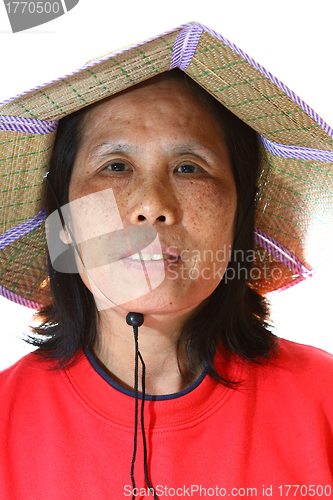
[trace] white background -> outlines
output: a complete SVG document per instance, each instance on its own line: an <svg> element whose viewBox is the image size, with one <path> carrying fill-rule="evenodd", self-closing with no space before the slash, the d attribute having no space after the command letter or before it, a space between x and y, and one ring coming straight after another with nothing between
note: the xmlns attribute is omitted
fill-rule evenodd
<svg viewBox="0 0 333 500"><path fill-rule="evenodd" d="M33 87L69 73L90 60L122 47L153 36L190 21L197 21L217 31L236 44L286 84L314 109L333 127L332 54L331 46L333 3L323 0L312 2L297 0L239 0L235 1L215 0L196 2L192 0L169 0L165 2L154 0L129 1L91 0L80 0L79 4L67 14L46 24L20 33L12 34L4 5L0 2L0 36L1 58L0 102ZM331 287L333 273L329 254L326 263L319 268L315 276L291 289L271 297L272 303L272 317L277 335L296 341L317 346L333 353L333 329L331 323L332 294ZM8 366L28 351L25 344L19 339L28 328L31 311L0 298L1 333L0 338L0 369Z"/></svg>

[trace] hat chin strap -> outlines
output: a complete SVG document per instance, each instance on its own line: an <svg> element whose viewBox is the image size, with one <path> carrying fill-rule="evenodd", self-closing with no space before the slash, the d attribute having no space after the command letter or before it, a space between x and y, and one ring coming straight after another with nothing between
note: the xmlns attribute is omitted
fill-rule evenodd
<svg viewBox="0 0 333 500"><path fill-rule="evenodd" d="M133 455L131 467L131 477L133 492L132 500L135 498L134 492L135 490L134 467L136 458L137 446L138 413L138 360L140 359L142 367L142 390L141 413L141 426L144 457L144 470L145 480L148 487L153 493L154 499L158 500L155 491L151 484L148 476L147 455L147 448L144 424L144 414L145 392L145 379L146 367L138 346L138 327L142 325L144 321L144 317L141 313L131 312L126 315L126 321L128 325L133 326L135 345L135 365L134 380L135 402L135 423L134 442Z"/></svg>

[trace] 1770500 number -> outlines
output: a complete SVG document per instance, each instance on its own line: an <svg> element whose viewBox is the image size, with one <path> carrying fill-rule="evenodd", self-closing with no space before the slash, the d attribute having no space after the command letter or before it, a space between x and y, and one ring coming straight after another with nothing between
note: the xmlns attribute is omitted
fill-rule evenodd
<svg viewBox="0 0 333 500"><path fill-rule="evenodd" d="M323 486L321 485L308 485L310 486L304 485L282 485L277 488L280 490L280 496L296 496L297 493L304 497L308 496L309 497L315 496L320 497L322 496L327 497L331 496L332 490L330 485Z"/></svg>
<svg viewBox="0 0 333 500"><path fill-rule="evenodd" d="M32 1L28 2L22 1L20 2L9 2L5 4L7 9L8 13L21 13L28 12L32 14L35 13L45 13L49 14L51 12L55 14L59 13L60 7L60 2L39 2L41 1L34 2Z"/></svg>

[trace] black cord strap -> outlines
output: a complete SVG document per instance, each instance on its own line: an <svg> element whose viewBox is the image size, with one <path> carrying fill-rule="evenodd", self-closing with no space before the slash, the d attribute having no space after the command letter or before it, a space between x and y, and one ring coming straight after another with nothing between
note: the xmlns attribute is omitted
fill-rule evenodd
<svg viewBox="0 0 333 500"><path fill-rule="evenodd" d="M146 367L138 347L138 326L133 326L135 345L135 368L134 381L135 403L135 417L134 440L133 455L131 467L131 477L133 492L132 500L136 500L134 494L135 488L134 467L136 458L137 446L138 415L138 362L139 358L142 365L142 391L141 414L141 427L143 444L144 460L144 471L145 481L148 487L153 494L154 500L158 500L155 491L150 482L148 475L148 467L147 448L144 424L144 415L145 393L145 385Z"/></svg>
<svg viewBox="0 0 333 500"><path fill-rule="evenodd" d="M135 365L134 380L135 402L135 415L134 438L134 444L132 461L131 466L131 477L133 492L132 500L135 500L134 489L135 491L134 467L136 458L137 446L137 441L138 419L138 356L139 352L138 347L138 326L133 326L135 345Z"/></svg>

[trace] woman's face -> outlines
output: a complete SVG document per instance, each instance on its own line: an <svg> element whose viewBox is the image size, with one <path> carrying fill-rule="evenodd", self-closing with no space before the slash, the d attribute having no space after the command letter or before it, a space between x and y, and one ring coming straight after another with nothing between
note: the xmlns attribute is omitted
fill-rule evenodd
<svg viewBox="0 0 333 500"><path fill-rule="evenodd" d="M163 75L103 101L91 109L85 118L82 142L74 166L70 184L69 202L94 193L101 193L100 209L89 209L84 217L90 225L110 224L110 220L118 221L111 230L119 229L122 225L126 228L154 228L157 232L160 248L156 241L142 251L145 273L151 277L164 275L157 286L129 301L123 299L122 308L148 314L165 314L192 310L211 294L220 282L228 263L229 253L233 241L237 200L235 186L227 148L218 122L204 104L191 95L182 83ZM131 286L142 271L142 262L126 257L117 261L118 271L124 270L123 286ZM109 294L107 272L102 272L101 283L94 283L104 293L98 297L107 304L104 296ZM81 270L81 278L96 296L95 290L85 271ZM103 252L96 243L95 252Z"/></svg>

